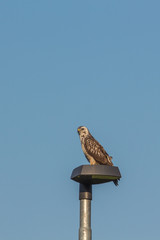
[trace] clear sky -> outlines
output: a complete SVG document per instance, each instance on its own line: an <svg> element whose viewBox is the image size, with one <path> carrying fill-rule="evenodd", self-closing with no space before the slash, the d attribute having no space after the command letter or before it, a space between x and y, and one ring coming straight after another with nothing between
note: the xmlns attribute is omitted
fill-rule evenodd
<svg viewBox="0 0 160 240"><path fill-rule="evenodd" d="M78 184L70 180L72 170L82 164L88 164L82 152L76 128L80 125L85 125L113 158L113 163L120 168L122 176L119 187L115 187L113 183L104 184L93 187L92 215L92 224L93 240L116 240L156 240L160 239L159 221L160 217L160 158L160 10L160 1L137 0L131 1L123 0L81 1L71 0L65 1L35 0L2 0L0 4L0 240L65 240L78 239L79 215Z"/></svg>

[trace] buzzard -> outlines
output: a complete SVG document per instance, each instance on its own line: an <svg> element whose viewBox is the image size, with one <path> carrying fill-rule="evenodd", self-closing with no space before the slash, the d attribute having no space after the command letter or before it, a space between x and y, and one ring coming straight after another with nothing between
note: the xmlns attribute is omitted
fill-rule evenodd
<svg viewBox="0 0 160 240"><path fill-rule="evenodd" d="M100 144L98 141L96 141L87 128L88 127L83 126L79 126L77 130L80 138L82 149L85 155L85 156L92 166L93 165L104 165L113 166L112 159L112 157L108 155L108 154L105 150ZM114 183L117 187L118 183L118 180L115 180Z"/></svg>

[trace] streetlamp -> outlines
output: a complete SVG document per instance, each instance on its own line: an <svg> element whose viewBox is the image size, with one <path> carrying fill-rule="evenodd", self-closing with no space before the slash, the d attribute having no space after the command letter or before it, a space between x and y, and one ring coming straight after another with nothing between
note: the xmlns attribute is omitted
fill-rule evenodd
<svg viewBox="0 0 160 240"><path fill-rule="evenodd" d="M113 166L99 165L81 165L73 170L71 175L71 179L79 183L79 190L80 210L80 221L79 236L79 240L92 240L91 223L91 210L92 190L92 184L97 184L104 183L116 180L121 178L121 175L119 170L118 167Z"/></svg>

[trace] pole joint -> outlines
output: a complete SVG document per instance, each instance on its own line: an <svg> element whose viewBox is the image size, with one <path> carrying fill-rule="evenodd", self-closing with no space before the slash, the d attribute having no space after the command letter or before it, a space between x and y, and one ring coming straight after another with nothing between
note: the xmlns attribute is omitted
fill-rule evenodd
<svg viewBox="0 0 160 240"><path fill-rule="evenodd" d="M92 185L90 184L84 184L80 183L79 194L79 200L84 199L92 200Z"/></svg>

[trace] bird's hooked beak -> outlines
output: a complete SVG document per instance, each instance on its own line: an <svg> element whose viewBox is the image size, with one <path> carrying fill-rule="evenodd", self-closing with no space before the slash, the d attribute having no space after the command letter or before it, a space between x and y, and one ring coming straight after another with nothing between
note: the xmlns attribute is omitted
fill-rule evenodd
<svg viewBox="0 0 160 240"><path fill-rule="evenodd" d="M77 129L78 135L80 132L80 128Z"/></svg>

